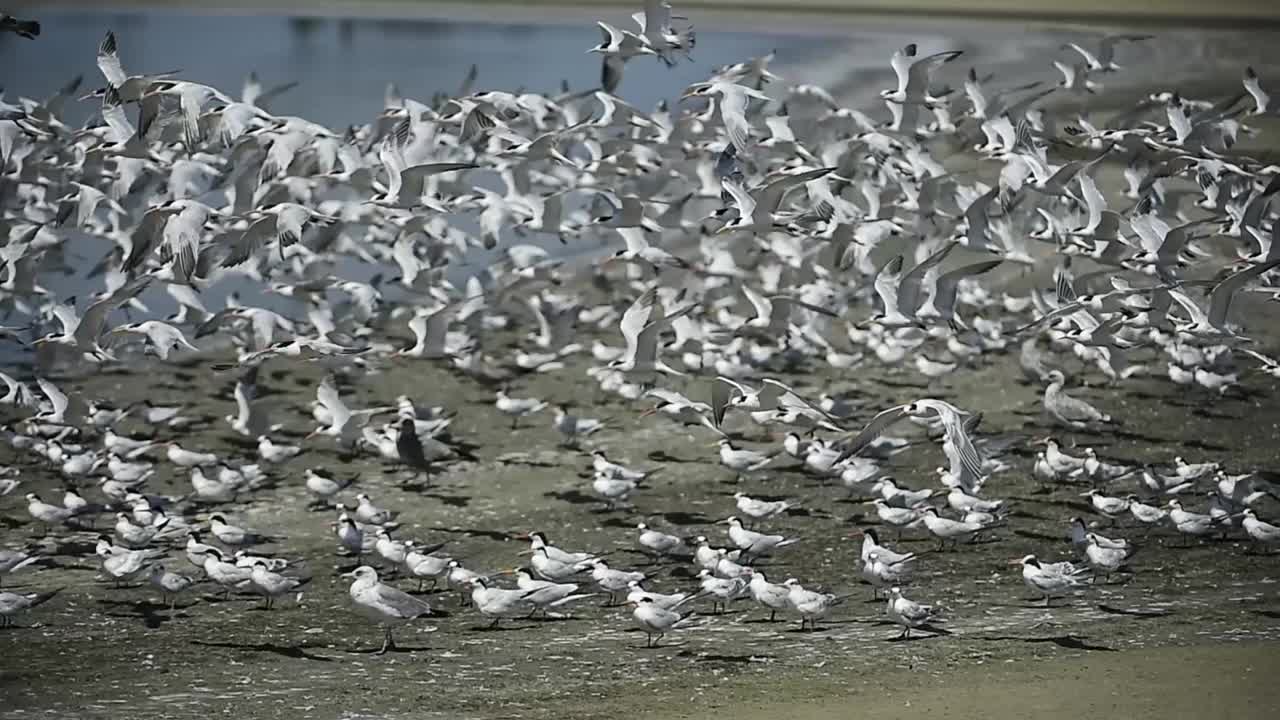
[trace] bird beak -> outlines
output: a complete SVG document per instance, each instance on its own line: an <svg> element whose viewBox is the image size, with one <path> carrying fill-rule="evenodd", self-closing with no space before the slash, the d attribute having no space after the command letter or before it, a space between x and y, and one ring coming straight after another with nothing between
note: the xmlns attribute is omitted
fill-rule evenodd
<svg viewBox="0 0 1280 720"><path fill-rule="evenodd" d="M355 576L354 571L350 571L352 572L343 573L338 577L347 578L354 578Z"/></svg>
<svg viewBox="0 0 1280 720"><path fill-rule="evenodd" d="M1079 493L1078 496L1081 497L1089 497L1091 493L1087 492L1084 492L1086 493Z"/></svg>
<svg viewBox="0 0 1280 720"><path fill-rule="evenodd" d="M1007 564L1012 566L1014 565L1018 565L1022 564L1022 560L1020 559L1012 559L1008 561L1007 560Z"/></svg>
<svg viewBox="0 0 1280 720"><path fill-rule="evenodd" d="M532 555L534 551L530 550L525 550L518 553L516 553L520 556Z"/></svg>
<svg viewBox="0 0 1280 720"><path fill-rule="evenodd" d="M864 535L864 531L858 530L849 533L845 536L849 538L860 537Z"/></svg>

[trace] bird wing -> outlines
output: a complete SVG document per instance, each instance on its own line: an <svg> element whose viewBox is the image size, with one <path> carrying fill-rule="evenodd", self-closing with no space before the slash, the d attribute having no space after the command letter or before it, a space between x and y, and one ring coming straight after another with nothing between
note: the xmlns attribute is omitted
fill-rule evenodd
<svg viewBox="0 0 1280 720"><path fill-rule="evenodd" d="M878 414L856 435L845 441L845 448L838 457L837 462L858 453L873 442L891 426L907 416L905 404L887 409Z"/></svg>
<svg viewBox="0 0 1280 720"><path fill-rule="evenodd" d="M343 427L352 414L340 397L334 380L332 376L326 376L317 388L317 399L330 413L333 427Z"/></svg>
<svg viewBox="0 0 1280 720"><path fill-rule="evenodd" d="M620 328L626 343L626 356L635 359L639 346L639 337L648 324L655 307L658 305L657 290L656 286L649 289L633 302L625 312L620 323Z"/></svg>
<svg viewBox="0 0 1280 720"><path fill-rule="evenodd" d="M956 448L965 467L974 477L981 477L982 460L980 455L966 431L966 419L959 409L948 403L939 400L926 399L917 401L917 404L935 410L941 418L947 440Z"/></svg>
<svg viewBox="0 0 1280 720"><path fill-rule="evenodd" d="M911 64L908 71L908 83L906 88L900 88L910 95L918 94L923 95L927 93L931 75L938 67L959 57L964 51L944 51L925 57ZM899 80L901 84L901 74Z"/></svg>
<svg viewBox="0 0 1280 720"><path fill-rule="evenodd" d="M764 319L770 318L773 310L773 305L769 299L755 292L748 286L744 283L742 290L744 295L753 307L755 314L755 318Z"/></svg>
<svg viewBox="0 0 1280 720"><path fill-rule="evenodd" d="M896 75L897 79L897 93L906 93L911 79L910 75L912 66L912 58L915 53L915 47L913 43L904 48L895 51L891 57L890 64Z"/></svg>
<svg viewBox="0 0 1280 720"><path fill-rule="evenodd" d="M1225 327L1230 307L1235 294L1250 281L1275 268L1280 266L1280 259L1254 265L1231 275L1216 285L1210 292L1210 306L1208 314L1208 320L1213 327L1221 329Z"/></svg>
<svg viewBox="0 0 1280 720"><path fill-rule="evenodd" d="M109 315L114 309L138 296L149 284L152 276L144 275L128 283L109 296L90 305L86 310L76 330L75 335L77 343L83 346L89 346L96 342L102 334L105 323Z"/></svg>
<svg viewBox="0 0 1280 720"><path fill-rule="evenodd" d="M736 393L741 396L746 394L744 388L736 382L722 376L717 376L711 387L711 402L714 427L719 428L722 423L729 404Z"/></svg>
<svg viewBox="0 0 1280 720"><path fill-rule="evenodd" d="M431 612L431 608L427 603L396 588L381 583L376 586L375 591L378 602L401 618L414 618Z"/></svg>
<svg viewBox="0 0 1280 720"><path fill-rule="evenodd" d="M750 220L753 216L756 207L756 203L754 199L742 186L732 180L724 179L721 183L723 189L729 193L738 209L739 217L744 223Z"/></svg>
<svg viewBox="0 0 1280 720"><path fill-rule="evenodd" d="M756 189L755 196L760 207L772 213L778 209L786 193L791 189L825 176L837 169L833 167L823 167L796 173L776 173L765 180L766 184L761 188Z"/></svg>
<svg viewBox="0 0 1280 720"><path fill-rule="evenodd" d="M892 314L893 310L898 309L898 298L899 276L903 263L903 255L897 255L885 263L876 274L874 282L874 289L884 305L886 314Z"/></svg>
<svg viewBox="0 0 1280 720"><path fill-rule="evenodd" d="M49 399L53 410L52 415L62 416L69 404L68 397L55 385L51 382L41 377L37 377L37 382L43 394Z"/></svg>
<svg viewBox="0 0 1280 720"><path fill-rule="evenodd" d="M750 132L750 127L745 115L749 100L749 96L760 96L760 94L735 84L723 84L721 88L720 114L723 124L731 142L740 154L745 151Z"/></svg>
<svg viewBox="0 0 1280 720"><path fill-rule="evenodd" d="M904 274L898 283L897 298L901 309L907 313L913 313L923 301L923 297L920 293L922 283L928 272L942 262L951 251L956 247L955 243L948 242L939 249Z"/></svg>
<svg viewBox="0 0 1280 720"><path fill-rule="evenodd" d="M268 241L276 235L277 219L275 215L268 214L250 224L238 237L231 235L233 240L230 251L221 263L223 267L233 267L249 261Z"/></svg>
<svg viewBox="0 0 1280 720"><path fill-rule="evenodd" d="M627 251L633 253L641 253L650 246L644 237L644 228L638 227L624 227L616 228L617 232L621 236L625 243Z"/></svg>
<svg viewBox="0 0 1280 720"><path fill-rule="evenodd" d="M830 420L830 416L805 399L787 385L773 378L763 378L762 383L766 386L764 395L776 393L775 402L781 407L804 408ZM762 397L762 404L765 402Z"/></svg>
<svg viewBox="0 0 1280 720"><path fill-rule="evenodd" d="M115 88L111 86L103 96L101 107L101 112L103 119L111 131L113 141L118 144L124 144L136 134L136 130L128 119L118 92Z"/></svg>
<svg viewBox="0 0 1280 720"><path fill-rule="evenodd" d="M128 78L123 69L118 56L116 39L113 31L108 31L99 47L97 55L97 65L110 87L115 88L125 83Z"/></svg>
<svg viewBox="0 0 1280 720"><path fill-rule="evenodd" d="M939 276L936 285L936 293L933 300L934 308L940 312L944 317L952 317L958 286L961 280L988 272L1002 263L1001 259L992 260L975 263L957 268Z"/></svg>

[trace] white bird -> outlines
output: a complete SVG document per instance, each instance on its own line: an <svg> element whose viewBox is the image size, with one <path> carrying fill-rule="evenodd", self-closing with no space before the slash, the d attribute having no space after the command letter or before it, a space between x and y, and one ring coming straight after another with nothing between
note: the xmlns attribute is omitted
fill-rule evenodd
<svg viewBox="0 0 1280 720"><path fill-rule="evenodd" d="M636 526L640 533L637 538L637 542L645 551L654 555L659 559L675 553L682 553L688 550L683 539L677 536L655 530L644 523L640 523Z"/></svg>
<svg viewBox="0 0 1280 720"><path fill-rule="evenodd" d="M840 460L857 454L867 448L893 425L906 418L926 418L937 416L943 426L945 437L957 450L967 472L976 477L983 477L983 463L982 458L965 429L966 414L948 402L931 399L923 399L888 409L876 415L863 430L845 442L845 447L840 456Z"/></svg>
<svg viewBox="0 0 1280 720"><path fill-rule="evenodd" d="M940 613L931 606L919 603L904 597L901 592L900 588L895 587L890 589L885 613L892 622L903 627L902 638L910 638L910 630L927 626L941 619Z"/></svg>
<svg viewBox="0 0 1280 720"><path fill-rule="evenodd" d="M497 627L502 617L516 617L530 615L538 607L527 598L535 593L539 590L509 589L489 586L487 578L478 577L471 580L471 605L485 617L493 619L489 627Z"/></svg>
<svg viewBox="0 0 1280 720"><path fill-rule="evenodd" d="M730 141L739 154L746 152L750 136L750 126L746 116L746 110L751 99L769 101L769 97L761 92L736 83L720 80L692 85L681 95L681 100L693 97L718 98L718 108L722 123Z"/></svg>
<svg viewBox="0 0 1280 720"><path fill-rule="evenodd" d="M270 570L267 562L260 559L253 564L249 580L250 589L263 597L266 609L271 609L275 598L295 591L310 581L310 578L301 579L284 575Z"/></svg>
<svg viewBox="0 0 1280 720"><path fill-rule="evenodd" d="M781 535L770 535L746 529L739 518L731 517L724 521L729 525L728 534L730 540L742 553L744 557L759 557L781 548L786 547L800 541L800 538L787 538Z"/></svg>
<svg viewBox="0 0 1280 720"><path fill-rule="evenodd" d="M848 596L839 596L829 593L823 593L806 589L794 578L789 578L782 584L789 589L787 601L789 608L801 616L801 630L808 624L811 629L816 630L818 620L826 616L833 607L841 603Z"/></svg>
<svg viewBox="0 0 1280 720"><path fill-rule="evenodd" d="M753 600L764 607L770 610L769 622L775 622L777 611L791 609L790 600L791 588L784 584L776 584L768 582L763 572L747 567L746 574L748 579L747 590Z"/></svg>
<svg viewBox="0 0 1280 720"><path fill-rule="evenodd" d="M1035 555L1028 555L1014 562L1021 565L1023 582L1035 592L1042 595L1045 607L1049 607L1052 598L1064 595L1082 586L1076 569L1068 563L1060 563L1048 564L1039 562Z"/></svg>
<svg viewBox="0 0 1280 720"><path fill-rule="evenodd" d="M676 628L680 623L688 618L689 614L682 614L673 610L664 608L655 603L652 597L642 596L635 601L632 615L635 622L646 634L646 647L656 647L666 633Z"/></svg>
<svg viewBox="0 0 1280 720"><path fill-rule="evenodd" d="M1280 543L1280 527L1258 519L1252 508L1246 508L1243 512L1242 527L1254 543L1265 547Z"/></svg>
<svg viewBox="0 0 1280 720"><path fill-rule="evenodd" d="M680 376L685 374L672 368L659 358L658 338L663 329L673 320L688 314L696 305L692 303L667 313L658 298L657 286L653 286L637 298L623 314L620 327L626 346L622 356L609 363L609 367L620 372L649 376L658 373Z"/></svg>
<svg viewBox="0 0 1280 720"><path fill-rule="evenodd" d="M886 101L900 105L907 104L932 106L944 101L929 95L929 88L932 74L944 64L953 60L962 54L962 51L945 51L917 59L917 44L911 43L895 51L891 58L891 65L897 77L897 87L893 90L883 90L880 94Z"/></svg>
<svg viewBox="0 0 1280 720"><path fill-rule="evenodd" d="M506 389L504 388L497 391L495 406L498 411L512 417L512 430L517 429L519 421L522 418L540 411L549 405L550 403L533 398L514 398L508 395Z"/></svg>
<svg viewBox="0 0 1280 720"><path fill-rule="evenodd" d="M166 570L160 563L153 563L150 568L148 579L153 586L160 590L162 604L167 604L171 613L175 611L177 601L180 594L195 584L195 580L187 576Z"/></svg>
<svg viewBox="0 0 1280 720"><path fill-rule="evenodd" d="M39 556L33 555L28 555L25 551L15 550L0 549L0 583L2 583L5 575L14 573L39 561Z"/></svg>
<svg viewBox="0 0 1280 720"><path fill-rule="evenodd" d="M582 417L570 414L566 405L557 405L552 425L565 439L565 444L570 447L575 447L580 438L588 436L605 428L608 421L601 419Z"/></svg>
<svg viewBox="0 0 1280 720"><path fill-rule="evenodd" d="M718 613L722 605L727 610L728 603L745 596L747 592L747 582L744 576L738 576L730 578L717 577L711 570L704 568L698 572L701 588L701 595L708 595L712 597L713 605L713 613Z"/></svg>
<svg viewBox="0 0 1280 720"><path fill-rule="evenodd" d="M778 516L797 506L797 503L785 500L771 501L751 497L741 492L735 492L733 496L738 510L744 515L756 520L762 520Z"/></svg>
<svg viewBox="0 0 1280 720"><path fill-rule="evenodd" d="M20 613L31 609L46 602L57 594L61 589L45 592L24 593L0 592L0 628L14 625L13 617Z"/></svg>
<svg viewBox="0 0 1280 720"><path fill-rule="evenodd" d="M368 566L361 566L342 576L352 578L349 595L358 612L384 628L384 642L376 654L383 654L395 647L393 636L394 627L431 614L432 610L429 604L398 589L380 582L376 570Z"/></svg>
<svg viewBox="0 0 1280 720"><path fill-rule="evenodd" d="M260 435L258 439L258 455L266 462L274 464L285 462L301 453L301 447L291 445L274 443L265 435Z"/></svg>

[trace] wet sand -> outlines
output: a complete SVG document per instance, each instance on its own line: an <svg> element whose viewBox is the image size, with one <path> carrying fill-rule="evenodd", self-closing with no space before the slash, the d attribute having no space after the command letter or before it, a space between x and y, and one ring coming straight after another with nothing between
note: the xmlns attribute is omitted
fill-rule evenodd
<svg viewBox="0 0 1280 720"><path fill-rule="evenodd" d="M811 699L720 705L716 711L741 720L787 717L793 720L840 720L851 717L872 717L881 720L922 720L932 718L1035 718L1039 720L1079 720L1083 718L1161 718L1165 720L1201 720L1208 717L1232 720L1272 717L1280 710L1280 686L1273 681L1280 666L1280 643L1241 642L1199 646L1105 652L1061 650L1051 658L983 664L957 668L939 676L891 669L880 682L870 681L849 692ZM644 712L652 720L704 717L703 711L656 711Z"/></svg>

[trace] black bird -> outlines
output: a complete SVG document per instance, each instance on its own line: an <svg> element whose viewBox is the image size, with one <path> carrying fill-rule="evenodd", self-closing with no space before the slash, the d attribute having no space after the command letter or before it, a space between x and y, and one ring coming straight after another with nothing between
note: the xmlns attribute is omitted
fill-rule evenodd
<svg viewBox="0 0 1280 720"><path fill-rule="evenodd" d="M12 32L22 37L29 39L33 39L40 34L40 25L38 21L25 21L21 20L0 11L0 32Z"/></svg>
<svg viewBox="0 0 1280 720"><path fill-rule="evenodd" d="M425 456L421 442L418 436L414 419L410 418L402 418L396 442L396 447L401 462L415 471L426 473L429 483L431 472L431 466Z"/></svg>

